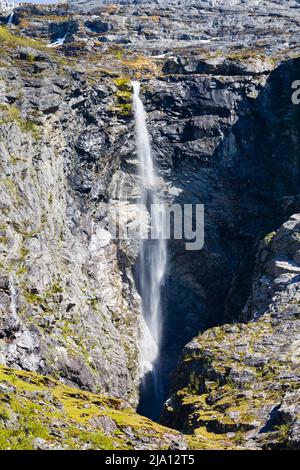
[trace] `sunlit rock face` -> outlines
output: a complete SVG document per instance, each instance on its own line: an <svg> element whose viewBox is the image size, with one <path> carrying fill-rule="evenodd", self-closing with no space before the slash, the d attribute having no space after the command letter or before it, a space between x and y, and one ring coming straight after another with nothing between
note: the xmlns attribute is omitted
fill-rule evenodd
<svg viewBox="0 0 300 470"><path fill-rule="evenodd" d="M103 93L103 83L91 88L79 74L69 72L61 77L57 71L50 70L51 62L47 54L41 53L37 60L44 73L42 77L23 78L22 73L27 67L25 50L19 53L25 60L18 67L1 68L2 83L1 166L1 361L12 367L57 375L63 380L94 391L106 391L135 403L137 398L138 362L139 299L134 288L129 267L131 261L120 260L118 248L109 232L100 226L100 220L105 216L107 195L104 172L113 171L114 145L121 149L122 124L119 124L119 135L106 138L101 114L105 114L105 97L112 93L109 84ZM10 306L13 300L9 286L9 275L14 280L17 319L12 318ZM116 184L112 180L110 186L112 193ZM99 125L89 125L93 113L93 121ZM85 138L88 134L88 148Z"/></svg>
<svg viewBox="0 0 300 470"><path fill-rule="evenodd" d="M142 309L137 277L140 239L134 236L119 240L114 239L112 227L118 213L122 229L135 224L140 195L132 103L131 79L141 80L141 97L145 106L154 162L161 181L161 194L168 204L205 204L205 243L202 250L187 252L183 241L168 242L168 263L163 294L162 342L159 354L165 397L169 399L163 414L163 421L186 432L195 431L200 420L202 431L222 436L229 446L238 443L243 447L280 447L279 440L297 447L297 426L275 436L276 426L291 424L289 411L297 376L293 361L290 370L291 380L283 374L283 365L291 356L284 335L289 327L288 342L293 345L298 337L295 306L298 265L297 224L290 216L299 213L299 108L291 102L292 83L300 77L298 54L298 3L250 2L195 2L196 7L179 8L176 2L112 6L89 2L55 6L21 6L16 9L17 24L4 36L5 52L1 57L0 80L0 185L0 362L8 366L54 376L67 384L120 397L137 407L141 370ZM289 220L265 255L256 244ZM217 393L230 393L231 383L235 389L228 417ZM287 394L270 392L279 379L288 382ZM45 46L68 33L68 41L54 50ZM170 378L184 349L185 362L181 362L169 392ZM277 340L286 347L275 365L278 350L270 344ZM263 406L249 418L246 411L260 399ZM264 427L271 432L266 443L256 437ZM194 393L182 393L182 400L176 398L176 392L188 388ZM258 384L251 397L247 388L252 381ZM239 403L238 391L243 392L246 403ZM270 369L263 359L270 357ZM211 326L229 324L216 330ZM262 258L255 264L257 251ZM208 329L203 338L197 333ZM147 224L147 213L140 214ZM256 345L259 353L252 357Z"/></svg>
<svg viewBox="0 0 300 470"><path fill-rule="evenodd" d="M124 33L131 44L143 51L152 49L154 54L176 51L173 55L177 55L182 47L186 57L196 48L224 51L231 51L236 54L242 49L254 50L258 53L266 49L273 53L277 50L287 50L298 47L299 31L298 25L300 10L300 5L298 1L262 0L195 0L191 2L187 0L119 0L114 2L112 19L115 31ZM103 16L103 10L111 11L111 1L104 1L100 3L96 0L70 0L68 3L70 10L76 14L82 13ZM121 21L125 14L128 19L127 24Z"/></svg>

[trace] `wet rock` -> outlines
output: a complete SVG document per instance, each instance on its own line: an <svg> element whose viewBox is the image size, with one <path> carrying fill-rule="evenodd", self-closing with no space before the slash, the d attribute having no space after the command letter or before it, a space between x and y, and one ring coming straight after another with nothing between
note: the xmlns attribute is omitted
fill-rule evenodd
<svg viewBox="0 0 300 470"><path fill-rule="evenodd" d="M55 23L50 23L49 28L49 33L53 41L59 38L63 37L67 34L72 37L72 35L78 31L79 27L79 23L75 20L69 20L71 21L67 21ZM70 37L67 37L66 40L67 41L71 40Z"/></svg>
<svg viewBox="0 0 300 470"><path fill-rule="evenodd" d="M89 29L91 31L95 33L105 33L110 29L110 25L109 24L104 22L99 19L95 19L93 20L89 20L84 22L85 27Z"/></svg>

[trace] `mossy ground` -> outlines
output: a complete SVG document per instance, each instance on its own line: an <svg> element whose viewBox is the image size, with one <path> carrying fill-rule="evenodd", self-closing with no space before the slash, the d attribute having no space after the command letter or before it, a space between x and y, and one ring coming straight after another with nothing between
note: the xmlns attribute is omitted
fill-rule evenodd
<svg viewBox="0 0 300 470"><path fill-rule="evenodd" d="M36 49L42 49L45 47L45 43L42 41L25 37L15 34L11 33L7 27L5 26L0 26L0 45L3 46L3 45L15 47L17 46L32 47Z"/></svg>
<svg viewBox="0 0 300 470"><path fill-rule="evenodd" d="M113 449L126 450L140 448L149 448L149 439L151 449L168 449L171 441L179 437L178 433L139 415L121 400L91 393L70 387L61 383L54 379L29 372L20 371L0 366L0 449L34 449L42 443L42 448L83 449L93 449L106 450ZM189 448L196 449L220 449L224 448L222 439L218 438L201 429L193 436L183 436ZM105 422L109 424L108 428Z"/></svg>
<svg viewBox="0 0 300 470"><path fill-rule="evenodd" d="M117 88L115 99L116 103L112 110L114 112L121 116L132 116L132 89L130 79L127 77L119 77L113 80L113 81Z"/></svg>

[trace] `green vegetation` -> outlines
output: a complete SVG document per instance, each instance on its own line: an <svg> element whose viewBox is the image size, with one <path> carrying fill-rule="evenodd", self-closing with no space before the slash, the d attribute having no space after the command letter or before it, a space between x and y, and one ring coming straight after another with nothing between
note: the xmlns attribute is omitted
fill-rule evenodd
<svg viewBox="0 0 300 470"><path fill-rule="evenodd" d="M275 428L278 434L278 438L279 442L286 442L286 441L288 438L290 429L290 425L288 424L282 424L275 427Z"/></svg>
<svg viewBox="0 0 300 470"><path fill-rule="evenodd" d="M137 414L131 409L127 408L123 401L72 388L60 383L55 379L28 372L18 371L0 366L0 382L8 386L5 392L0 393L0 449L35 449L35 439L42 439L49 448L61 447L65 449L129 449L134 448L134 440L149 435L155 447L159 449L168 447L168 440L165 435L176 434L176 431L165 428ZM101 428L101 420L105 417L111 424L111 431L108 432ZM129 426L135 438L129 438L125 431Z"/></svg>
<svg viewBox="0 0 300 470"><path fill-rule="evenodd" d="M4 392L0 392L0 449L36 449L36 439L42 440L47 448L80 449L94 449L103 450L118 449L129 450L135 448L136 442L150 438L151 445L156 449L168 449L170 440L178 433L137 414L121 400L91 393L67 386L52 378L39 375L34 373L14 370L0 365L0 383L7 385ZM184 436L190 449L214 449L235 448L231 441L220 435L215 435L206 431L205 426L196 430L195 435ZM106 428L102 430L102 423L105 418ZM110 431L107 431L107 423L110 423ZM130 438L127 432L130 428Z"/></svg>
<svg viewBox="0 0 300 470"><path fill-rule="evenodd" d="M3 45L12 46L14 47L19 46L32 47L37 49L41 49L45 47L44 43L40 41L29 38L27 38L13 34L12 34L6 26L0 26L0 46Z"/></svg>
<svg viewBox="0 0 300 470"><path fill-rule="evenodd" d="M125 53L125 52L124 48L115 45L111 47L109 52L118 60L120 60L124 57Z"/></svg>
<svg viewBox="0 0 300 470"><path fill-rule="evenodd" d="M36 140L40 135L40 131L36 124L29 120L25 120L21 118L20 114L20 110L16 107L11 105L5 104L6 105L1 104L0 107L0 124L6 124L12 122L16 122L19 126L22 131L25 132L31 133Z"/></svg>
<svg viewBox="0 0 300 470"><path fill-rule="evenodd" d="M113 80L113 81L115 85L116 85L118 89L123 91L127 91L129 86L130 86L130 79L126 77L119 77Z"/></svg>
<svg viewBox="0 0 300 470"><path fill-rule="evenodd" d="M132 87L129 78L123 77L119 77L113 80L117 88L116 97L116 104L112 110L118 114L125 117L132 115Z"/></svg>
<svg viewBox="0 0 300 470"><path fill-rule="evenodd" d="M268 234L264 237L263 242L266 246L270 244L271 243L273 239L276 234L276 232L274 231Z"/></svg>
<svg viewBox="0 0 300 470"><path fill-rule="evenodd" d="M226 437L231 446L243 446L248 432L263 426L264 420L262 416L262 401L266 408L272 410L282 399L285 393L287 385L286 378L281 378L282 370L293 370L293 365L290 359L291 350L283 357L269 355L267 364L260 360L266 352L266 343L271 334L276 334L276 326L270 320L270 316L266 315L256 323L225 325L208 330L197 338L199 347L187 353L183 360L181 372L186 387L177 390L175 404L168 408L169 416L181 414L185 427L195 434L203 436L206 432L220 438L221 446L226 446ZM281 448L285 448L289 433L289 425L281 425L272 430L266 439L266 447L269 439ZM288 385L291 390L296 386L292 381Z"/></svg>

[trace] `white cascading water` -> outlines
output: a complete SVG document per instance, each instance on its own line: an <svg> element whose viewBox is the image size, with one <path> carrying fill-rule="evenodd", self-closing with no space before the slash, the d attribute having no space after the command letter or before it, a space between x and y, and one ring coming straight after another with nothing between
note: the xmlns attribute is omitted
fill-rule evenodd
<svg viewBox="0 0 300 470"><path fill-rule="evenodd" d="M8 18L7 25L10 26L12 25L13 18L14 16L14 10L9 16Z"/></svg>
<svg viewBox="0 0 300 470"><path fill-rule="evenodd" d="M146 325L141 342L142 368L142 377L150 374L152 378L152 387L157 389L158 385L156 366L160 348L162 328L162 316L161 291L164 280L167 263L167 245L164 236L165 213L159 192L159 182L152 156L151 145L146 120L146 114L143 103L140 97L140 83L133 80L133 102L135 121L136 147L139 161L139 167L141 203L149 212L151 231L152 239L140 241L140 259L138 272L140 291L143 309L143 315Z"/></svg>
<svg viewBox="0 0 300 470"><path fill-rule="evenodd" d="M66 38L70 33L68 33L70 32L66 33L64 37L56 39L53 43L48 44L46 47L50 48L54 48L62 46L65 42Z"/></svg>
<svg viewBox="0 0 300 470"><path fill-rule="evenodd" d="M13 319L17 319L17 313L16 298L17 296L14 281L12 276L10 276L9 279L9 287L11 300L10 303L10 309L12 316Z"/></svg>

